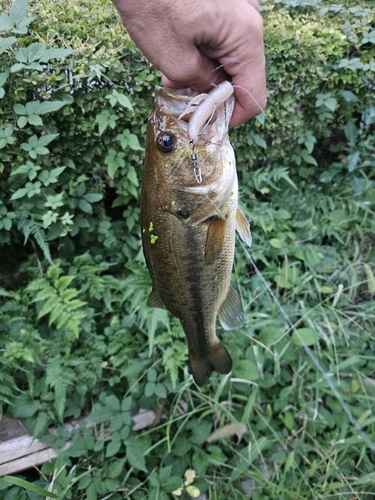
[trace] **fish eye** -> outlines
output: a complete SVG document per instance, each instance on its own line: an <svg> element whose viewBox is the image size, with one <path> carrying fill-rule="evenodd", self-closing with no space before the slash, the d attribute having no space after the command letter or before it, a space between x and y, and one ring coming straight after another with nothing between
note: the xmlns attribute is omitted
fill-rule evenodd
<svg viewBox="0 0 375 500"><path fill-rule="evenodd" d="M157 146L160 151L164 153L168 153L172 152L175 147L176 141L175 137L170 133L161 133L158 138L157 141Z"/></svg>

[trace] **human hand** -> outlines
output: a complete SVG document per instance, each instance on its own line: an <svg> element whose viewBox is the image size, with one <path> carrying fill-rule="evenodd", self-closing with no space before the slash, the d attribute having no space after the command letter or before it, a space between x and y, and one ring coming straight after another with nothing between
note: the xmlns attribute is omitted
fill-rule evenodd
<svg viewBox="0 0 375 500"><path fill-rule="evenodd" d="M234 85L236 100L236 106L229 126L233 127L260 113L266 107L266 90L265 63L263 43L263 25L256 0L176 0L172 2L165 0L112 0L116 7L129 34L147 58L164 73L163 84L173 88L181 88L190 87L200 93L209 91L216 85L229 77Z"/></svg>

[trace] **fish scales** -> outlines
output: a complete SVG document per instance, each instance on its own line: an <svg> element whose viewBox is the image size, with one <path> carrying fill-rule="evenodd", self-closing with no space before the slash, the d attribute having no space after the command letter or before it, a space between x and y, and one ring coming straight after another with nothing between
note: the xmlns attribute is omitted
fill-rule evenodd
<svg viewBox="0 0 375 500"><path fill-rule="evenodd" d="M194 174L191 145L188 130L188 116L179 118L189 105L193 96L180 91L173 91L157 88L154 106L148 122L146 155L141 200L142 243L147 265L151 275L153 287L148 303L151 307L163 307L180 320L186 335L189 353L189 360L195 382L201 386L205 384L214 370L223 374L229 373L232 367L230 355L216 336L216 318L218 314L225 329L238 327L245 321L239 297L229 283L233 264L236 226L243 238L249 242L250 232L248 223L238 207L237 199L238 193L234 154L227 136L228 125L234 103L232 98L218 107L214 116L204 133L195 143L194 151L202 176L202 183L198 184Z"/></svg>

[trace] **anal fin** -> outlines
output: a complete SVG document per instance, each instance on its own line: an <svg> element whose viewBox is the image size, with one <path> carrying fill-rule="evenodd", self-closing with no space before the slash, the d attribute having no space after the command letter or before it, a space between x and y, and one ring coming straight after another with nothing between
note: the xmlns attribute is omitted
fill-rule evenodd
<svg viewBox="0 0 375 500"><path fill-rule="evenodd" d="M238 294L234 288L230 285L227 296L220 308L218 314L221 325L226 330L236 329L242 327L245 322L245 315L242 307L241 300Z"/></svg>

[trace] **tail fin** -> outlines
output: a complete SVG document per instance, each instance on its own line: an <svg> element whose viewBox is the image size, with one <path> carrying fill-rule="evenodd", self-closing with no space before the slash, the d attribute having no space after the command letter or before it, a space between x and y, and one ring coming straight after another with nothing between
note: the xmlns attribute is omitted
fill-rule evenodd
<svg viewBox="0 0 375 500"><path fill-rule="evenodd" d="M197 385L201 387L207 383L212 372L215 371L221 374L228 374L232 368L232 360L226 348L218 339L217 341L211 348L208 354L204 356L189 354L189 360L193 377Z"/></svg>

